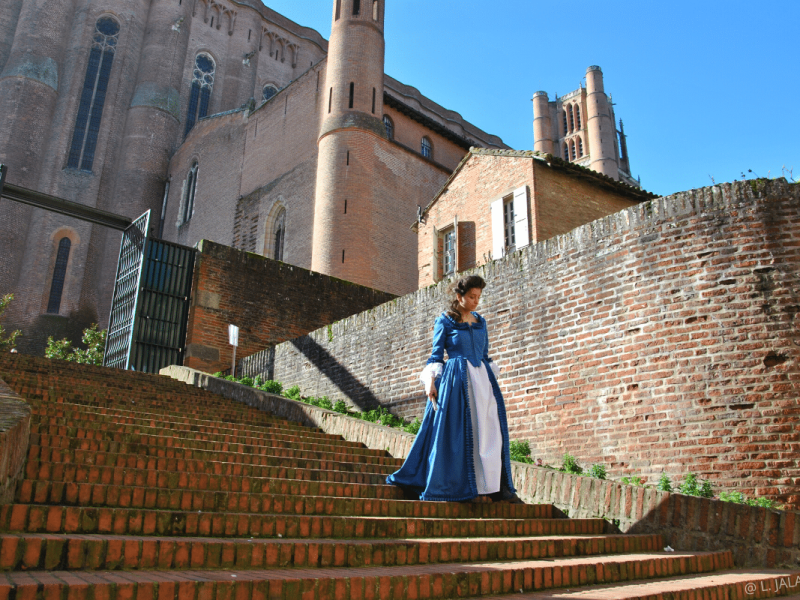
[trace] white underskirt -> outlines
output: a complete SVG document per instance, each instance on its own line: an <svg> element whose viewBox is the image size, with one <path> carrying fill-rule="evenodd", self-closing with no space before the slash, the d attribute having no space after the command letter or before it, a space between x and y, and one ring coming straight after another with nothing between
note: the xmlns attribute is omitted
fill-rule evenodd
<svg viewBox="0 0 800 600"><path fill-rule="evenodd" d="M502 465L502 448L503 440L499 420L496 400L484 363L477 368L467 361L467 368L469 379L469 392L470 412L473 435L473 460L478 494L490 494L500 491Z"/></svg>

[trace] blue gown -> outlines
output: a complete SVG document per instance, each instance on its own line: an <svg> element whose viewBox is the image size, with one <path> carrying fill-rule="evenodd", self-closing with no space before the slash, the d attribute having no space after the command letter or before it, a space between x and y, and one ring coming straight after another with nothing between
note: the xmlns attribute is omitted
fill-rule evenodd
<svg viewBox="0 0 800 600"><path fill-rule="evenodd" d="M428 401L421 427L404 463L398 471L387 477L387 483L399 486L423 500L440 501L460 501L472 499L479 495L476 483L476 474L473 456L473 420L470 414L468 362L475 367L484 364L495 398L502 440L502 453L501 494L503 498L513 497L515 490L511 476L508 429L503 399L488 358L488 337L485 319L476 313L471 313L478 319L476 324L459 323L443 313L435 320L432 355L426 363L445 363L438 385L438 410ZM444 362L445 349L449 359Z"/></svg>

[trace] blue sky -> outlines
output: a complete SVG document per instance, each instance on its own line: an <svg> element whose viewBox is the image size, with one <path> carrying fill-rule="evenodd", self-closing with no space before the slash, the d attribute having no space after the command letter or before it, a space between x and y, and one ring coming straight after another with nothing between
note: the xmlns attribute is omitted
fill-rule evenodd
<svg viewBox="0 0 800 600"><path fill-rule="evenodd" d="M624 120L633 174L641 177L643 188L663 195L741 178L745 176L780 176L784 165L800 180L798 42L800 0L774 1L708 0L657 2L651 0L546 2L535 0L388 0L386 19L386 72L501 139L514 149L533 149L531 96L538 90L561 94L577 89L589 65L599 65L604 71L606 92L612 94L617 117ZM333 0L264 0L269 7L329 38Z"/></svg>

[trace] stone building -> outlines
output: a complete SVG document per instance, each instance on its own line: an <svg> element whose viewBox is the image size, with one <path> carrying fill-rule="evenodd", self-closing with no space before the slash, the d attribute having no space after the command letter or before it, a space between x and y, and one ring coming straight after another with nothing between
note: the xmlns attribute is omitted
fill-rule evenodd
<svg viewBox="0 0 800 600"><path fill-rule="evenodd" d="M418 288L428 286L444 278L503 257L507 254L562 234L655 197L650 193L574 163L537 152L473 148L457 167L446 184L421 213L412 229L418 233Z"/></svg>
<svg viewBox="0 0 800 600"><path fill-rule="evenodd" d="M471 147L507 150L501 139L481 130L384 72L384 0L333 0L331 42L269 9L259 0L74 0L5 0L0 6L0 157L9 167L8 182L132 218L150 210L154 236L191 246L204 238L393 294L411 293L418 286L417 235L408 227L447 181ZM106 327L119 246L118 232L4 200L0 204L0 293L15 292L15 300L6 314L8 327L23 329L22 351L40 350L47 335L73 334L94 321ZM609 170L604 159L591 167Z"/></svg>

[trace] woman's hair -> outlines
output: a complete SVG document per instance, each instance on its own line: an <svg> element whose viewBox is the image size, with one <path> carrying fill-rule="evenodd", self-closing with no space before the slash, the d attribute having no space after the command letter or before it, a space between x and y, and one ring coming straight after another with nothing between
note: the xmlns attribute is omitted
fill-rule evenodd
<svg viewBox="0 0 800 600"><path fill-rule="evenodd" d="M459 279L453 282L449 288L451 299L448 303L448 309L445 314L458 322L462 321L462 316L459 307L459 303L456 294L463 296L466 295L469 290L477 288L482 289L486 288L486 283L482 277L475 275L470 275Z"/></svg>

